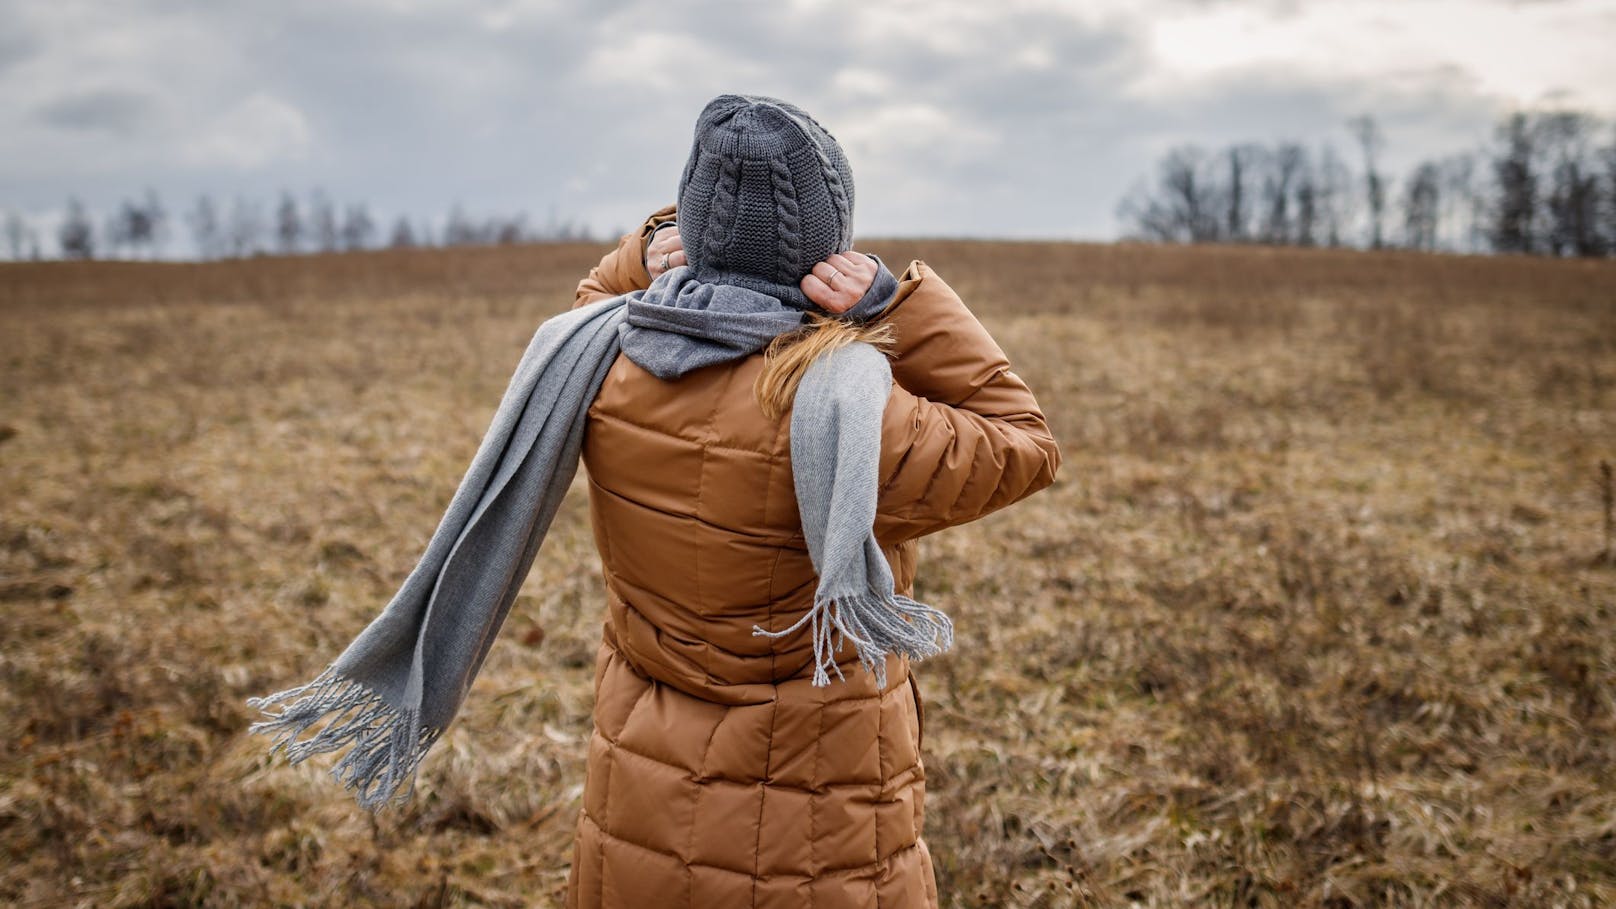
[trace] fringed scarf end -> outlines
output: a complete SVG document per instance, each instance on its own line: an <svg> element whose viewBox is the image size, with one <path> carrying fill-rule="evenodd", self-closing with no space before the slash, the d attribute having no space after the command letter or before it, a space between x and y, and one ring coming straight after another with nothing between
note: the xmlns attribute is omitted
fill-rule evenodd
<svg viewBox="0 0 1616 909"><path fill-rule="evenodd" d="M795 631L806 622L811 622L814 642L814 669L812 684L817 687L829 686L829 672L834 671L839 679L846 680L834 656L844 642L852 642L863 666L875 676L877 686L884 689L887 683L886 658L889 653L903 654L916 661L945 652L953 646L954 637L953 622L943 611L901 595L867 592L842 596L818 596L809 612L789 627L772 633L754 624L752 635L778 638ZM840 635L840 641L833 647L831 641L833 631Z"/></svg>
<svg viewBox="0 0 1616 909"><path fill-rule="evenodd" d="M250 725L248 732L277 736L268 754L284 750L289 763L296 764L313 755L351 747L331 770L332 776L353 793L361 806L374 811L393 801L405 802L413 795L417 766L443 730L422 726L416 711L393 708L377 693L328 667L319 677L302 686L246 701L249 706L259 710L269 719ZM298 737L327 717L331 719L312 736L299 742ZM280 713L270 713L272 707L280 707Z"/></svg>

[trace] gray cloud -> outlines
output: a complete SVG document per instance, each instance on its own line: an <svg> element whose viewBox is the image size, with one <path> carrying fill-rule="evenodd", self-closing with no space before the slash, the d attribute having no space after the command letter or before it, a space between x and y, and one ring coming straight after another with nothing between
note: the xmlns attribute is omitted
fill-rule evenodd
<svg viewBox="0 0 1616 909"><path fill-rule="evenodd" d="M102 89L63 96L35 108L33 116L38 122L60 129L121 134L131 133L137 130L155 108L153 98L141 93L116 89Z"/></svg>
<svg viewBox="0 0 1616 909"><path fill-rule="evenodd" d="M671 197L696 113L713 94L738 90L783 96L811 110L846 145L857 174L860 233L1109 237L1116 200L1173 143L1287 139L1346 144L1345 118L1368 111L1381 118L1393 166L1469 146L1483 137L1504 105L1471 70L1418 58L1369 78L1262 63L1224 69L1191 79L1166 80L1152 40L1153 17L1193 13L1209 4L1188 0L1074 6L1031 0L998 6L941 0L921 6L859 2L747 4L702 0L671 7L646 0L491 0L400 4L371 0L303 0L185 5L139 0L113 7L90 0L0 0L0 197L0 208L51 209L72 192L101 207L151 184L179 207L199 192L267 198L281 190L322 187L341 200L367 199L380 214L440 215L457 201L475 213L525 211L585 219L600 229L628 226ZM1218 0L1279 22L1308 14L1292 0Z"/></svg>
<svg viewBox="0 0 1616 909"><path fill-rule="evenodd" d="M0 74L33 56L40 49L37 41L31 36L18 31L10 30L0 33Z"/></svg>

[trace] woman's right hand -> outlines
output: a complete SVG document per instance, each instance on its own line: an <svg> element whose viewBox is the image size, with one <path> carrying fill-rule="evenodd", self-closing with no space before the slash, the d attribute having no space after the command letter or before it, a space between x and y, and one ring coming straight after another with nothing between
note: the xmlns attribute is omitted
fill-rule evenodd
<svg viewBox="0 0 1616 909"><path fill-rule="evenodd" d="M668 226L656 230L646 248L645 263L647 271L653 281L666 271L686 264L687 260L677 224L670 222Z"/></svg>
<svg viewBox="0 0 1616 909"><path fill-rule="evenodd" d="M800 287L809 300L831 313L840 314L856 305L873 284L878 268L876 260L850 249L845 253L834 253L812 267L812 271L801 280Z"/></svg>

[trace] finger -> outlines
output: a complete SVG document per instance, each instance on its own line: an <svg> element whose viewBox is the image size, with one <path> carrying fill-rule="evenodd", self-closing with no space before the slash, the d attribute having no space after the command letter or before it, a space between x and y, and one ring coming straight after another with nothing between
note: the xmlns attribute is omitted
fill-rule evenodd
<svg viewBox="0 0 1616 909"><path fill-rule="evenodd" d="M837 292L848 295L852 301L848 304L849 308L872 286L875 276L875 267L861 254L854 254L850 257L836 252L826 259L837 264L842 274L831 284ZM859 263L857 259L866 259L866 263Z"/></svg>
<svg viewBox="0 0 1616 909"><path fill-rule="evenodd" d="M817 304L823 305L823 301L833 297L834 293L823 280L811 272L800 280L799 285L807 297Z"/></svg>
<svg viewBox="0 0 1616 909"><path fill-rule="evenodd" d="M800 283L805 294L811 301L830 312L841 313L846 307L841 300L841 296L828 287L817 275L811 274L804 277Z"/></svg>
<svg viewBox="0 0 1616 909"><path fill-rule="evenodd" d="M828 301L822 305L824 309L834 314L840 314L845 312L850 309L855 301L849 298L844 294L836 294L833 299Z"/></svg>
<svg viewBox="0 0 1616 909"><path fill-rule="evenodd" d="M866 257L856 253L856 258L840 253L833 253L825 260L845 274L861 276L873 271Z"/></svg>
<svg viewBox="0 0 1616 909"><path fill-rule="evenodd" d="M672 251L661 249L654 245L648 249L646 260L647 271L650 275L654 279L664 272L683 264L683 252L678 250Z"/></svg>
<svg viewBox="0 0 1616 909"><path fill-rule="evenodd" d="M811 270L811 276L824 284L828 291L834 293L839 292L849 279L846 275L827 262L823 261L815 264Z"/></svg>

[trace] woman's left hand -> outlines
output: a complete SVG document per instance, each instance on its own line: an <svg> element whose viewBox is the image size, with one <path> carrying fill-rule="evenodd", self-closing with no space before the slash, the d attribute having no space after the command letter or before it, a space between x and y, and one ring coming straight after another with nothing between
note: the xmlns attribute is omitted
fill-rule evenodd
<svg viewBox="0 0 1616 909"><path fill-rule="evenodd" d="M833 253L824 260L814 265L810 273L801 280L800 285L804 293L813 303L830 312L839 314L853 307L871 287L877 273L877 263L868 256L850 249L845 253Z"/></svg>
<svg viewBox="0 0 1616 909"><path fill-rule="evenodd" d="M658 227L653 234L647 247L645 255L645 263L648 274L654 280L667 270L688 264L677 224L670 221L666 226Z"/></svg>

